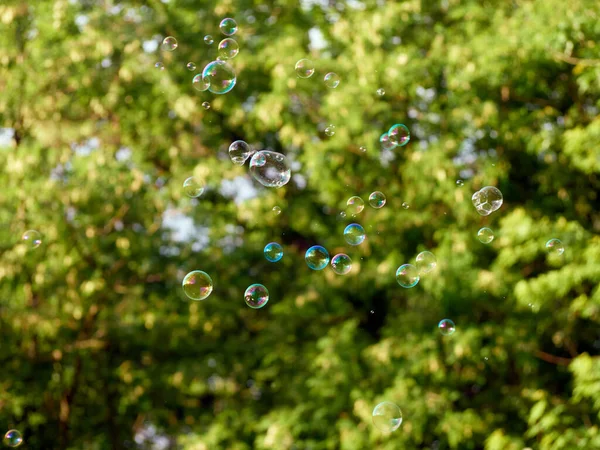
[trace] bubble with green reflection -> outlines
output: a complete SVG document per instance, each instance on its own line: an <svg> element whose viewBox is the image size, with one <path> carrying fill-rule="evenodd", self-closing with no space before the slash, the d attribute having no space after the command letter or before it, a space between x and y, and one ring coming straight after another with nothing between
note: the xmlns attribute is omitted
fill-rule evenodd
<svg viewBox="0 0 600 450"><path fill-rule="evenodd" d="M231 18L225 18L219 23L219 28L222 33L227 36L230 36L236 33L238 29L237 24L235 20Z"/></svg>
<svg viewBox="0 0 600 450"><path fill-rule="evenodd" d="M275 242L272 242L267 244L264 248L264 254L266 259L270 262L277 262L282 259L283 255L283 248L280 244Z"/></svg>
<svg viewBox="0 0 600 450"><path fill-rule="evenodd" d="M264 307L267 303L269 299L269 293L267 289L264 285L260 284L251 284L246 290L244 294L244 299L247 306L254 309L258 309Z"/></svg>
<svg viewBox="0 0 600 450"><path fill-rule="evenodd" d="M205 272L199 270L195 270L187 274L184 278L182 284L183 290L187 297L193 300L204 300L210 295L213 289L213 283L211 277Z"/></svg>
<svg viewBox="0 0 600 450"><path fill-rule="evenodd" d="M331 265L333 270L336 274L343 275L347 274L352 268L352 260L347 254L341 253L334 256L331 260Z"/></svg>
<svg viewBox="0 0 600 450"><path fill-rule="evenodd" d="M397 270L396 275L396 279L399 285L405 288L411 288L417 285L420 279L419 273L417 268L410 264L402 264Z"/></svg>
<svg viewBox="0 0 600 450"><path fill-rule="evenodd" d="M306 251L305 256L305 260L309 268L313 270L321 270L325 268L328 264L330 259L328 251L324 247L317 245L311 247Z"/></svg>
<svg viewBox="0 0 600 450"><path fill-rule="evenodd" d="M364 228L360 224L352 223L347 226L344 231L344 238L348 244L355 246L360 244L365 241L366 236Z"/></svg>
<svg viewBox="0 0 600 450"><path fill-rule="evenodd" d="M380 430L386 432L392 432L398 429L402 422L402 413L399 407L395 404L388 401L384 401L375 406L372 415L374 425Z"/></svg>

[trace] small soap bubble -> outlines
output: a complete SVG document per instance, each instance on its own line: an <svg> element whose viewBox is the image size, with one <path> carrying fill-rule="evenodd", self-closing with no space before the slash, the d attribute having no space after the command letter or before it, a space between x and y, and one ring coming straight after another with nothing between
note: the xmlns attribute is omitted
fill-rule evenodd
<svg viewBox="0 0 600 450"><path fill-rule="evenodd" d="M410 206L407 202L403 202L402 204L402 208L405 209L405 210L410 208Z"/></svg>
<svg viewBox="0 0 600 450"><path fill-rule="evenodd" d="M392 432L399 428L402 422L402 413L399 407L391 402L385 401L375 406L372 415L374 425L380 430L384 432Z"/></svg>
<svg viewBox="0 0 600 450"><path fill-rule="evenodd" d="M163 40L161 48L165 51L171 52L175 50L178 46L178 42L177 41L174 37L170 36L168 36Z"/></svg>
<svg viewBox="0 0 600 450"><path fill-rule="evenodd" d="M420 274L425 274L429 273L435 269L437 264L436 258L433 253L427 251L423 251L418 254L416 260L416 265L418 269Z"/></svg>
<svg viewBox="0 0 600 450"><path fill-rule="evenodd" d="M315 71L314 64L311 60L305 59L301 59L297 61L295 67L295 71L298 77L303 78L308 78L313 75Z"/></svg>
<svg viewBox="0 0 600 450"><path fill-rule="evenodd" d="M213 61L205 66L202 73L202 80L209 85L208 90L213 93L218 94L224 94L230 92L236 84L237 80L234 70L224 61Z"/></svg>
<svg viewBox="0 0 600 450"><path fill-rule="evenodd" d="M165 68L163 63L159 61L155 63L155 68L162 71Z"/></svg>
<svg viewBox="0 0 600 450"><path fill-rule="evenodd" d="M563 243L558 239L555 238L548 240L545 246L549 254L555 255L559 256L563 254L565 249Z"/></svg>
<svg viewBox="0 0 600 450"><path fill-rule="evenodd" d="M438 327L439 330L441 334L445 336L450 335L452 335L455 331L455 325L453 321L449 319L444 319L439 322Z"/></svg>
<svg viewBox="0 0 600 450"><path fill-rule="evenodd" d="M336 73L330 72L325 75L324 79L325 85L329 88L337 88L340 82L340 78Z"/></svg>
<svg viewBox="0 0 600 450"><path fill-rule="evenodd" d="M280 214L282 210L279 206L274 206L272 209L274 215L276 215L276 216Z"/></svg>
<svg viewBox="0 0 600 450"><path fill-rule="evenodd" d="M322 270L328 265L330 260L328 251L324 247L316 245L309 248L306 252L305 256L305 260L309 268L313 270Z"/></svg>
<svg viewBox="0 0 600 450"><path fill-rule="evenodd" d="M380 146L382 150L390 150L394 149L397 145L391 142L389 136L390 135L386 132L381 135L379 140L380 142Z"/></svg>
<svg viewBox="0 0 600 450"><path fill-rule="evenodd" d="M385 95L385 90L382 88L378 88L376 92L378 96L382 96Z"/></svg>
<svg viewBox="0 0 600 450"><path fill-rule="evenodd" d="M189 197L194 198L199 197L203 193L204 189L203 185L198 182L194 177L188 177L183 184L184 193Z"/></svg>
<svg viewBox="0 0 600 450"><path fill-rule="evenodd" d="M495 187L491 186L486 186L472 195L472 202L479 214L483 216L486 216L499 209L503 202L503 197L501 191Z"/></svg>
<svg viewBox="0 0 600 450"><path fill-rule="evenodd" d="M186 68L190 71L195 71L196 69L196 64L192 62L188 62L186 65Z"/></svg>
<svg viewBox="0 0 600 450"><path fill-rule="evenodd" d="M360 224L352 223L347 226L344 231L344 237L347 243L354 246L359 245L365 240L366 236L364 228Z"/></svg>
<svg viewBox="0 0 600 450"><path fill-rule="evenodd" d="M264 307L267 303L269 299L269 293L267 289L264 285L260 284L252 284L247 288L245 292L244 297L245 302L250 308L257 309Z"/></svg>
<svg viewBox="0 0 600 450"><path fill-rule="evenodd" d="M202 103L202 107L206 110L210 109L211 106L209 102L207 101L206 101Z"/></svg>
<svg viewBox="0 0 600 450"><path fill-rule="evenodd" d="M346 212L342 211L337 215L337 217L338 221L342 221L346 220L347 216Z"/></svg>
<svg viewBox="0 0 600 450"><path fill-rule="evenodd" d="M231 18L225 18L220 22L219 26L220 30L224 35L229 36L230 36L236 33L238 28L235 20Z"/></svg>
<svg viewBox="0 0 600 450"><path fill-rule="evenodd" d="M274 187L278 188L288 183L291 177L291 170L284 155L276 152L264 150L256 153L252 156L250 163L250 173L258 182L267 187Z"/></svg>
<svg viewBox="0 0 600 450"><path fill-rule="evenodd" d="M325 134L330 137L334 135L335 135L335 125L330 124L329 126L325 128Z"/></svg>
<svg viewBox="0 0 600 450"><path fill-rule="evenodd" d="M485 227L483 227L477 232L477 237L480 242L484 244L488 244L492 242L493 241L495 236L494 235L493 231L489 228Z"/></svg>
<svg viewBox="0 0 600 450"><path fill-rule="evenodd" d="M5 435L4 436L3 441L4 445L8 446L9 447L16 447L22 444L23 440L21 433L17 430L12 429L12 430L7 431Z"/></svg>
<svg viewBox="0 0 600 450"><path fill-rule="evenodd" d="M341 253L334 256L331 260L331 265L333 270L336 274L343 275L347 274L351 270L352 266L352 261L350 257L345 254Z"/></svg>
<svg viewBox="0 0 600 450"><path fill-rule="evenodd" d="M193 300L204 300L210 295L213 289L213 283L211 277L205 272L199 270L195 270L187 274L184 278L182 284L183 290L187 297Z"/></svg>
<svg viewBox="0 0 600 450"><path fill-rule="evenodd" d="M405 264L400 266L397 270L396 275L396 279L399 285L405 288L411 288L417 285L420 279L419 273L417 268L410 264Z"/></svg>
<svg viewBox="0 0 600 450"><path fill-rule="evenodd" d="M42 241L42 236L38 231L34 230L28 230L23 233L21 238L22 242L26 245L27 249L30 250L37 248L41 245Z"/></svg>
<svg viewBox="0 0 600 450"><path fill-rule="evenodd" d="M266 259L270 262L278 262L283 256L283 247L279 244L275 242L271 242L264 247L264 254Z"/></svg>
<svg viewBox="0 0 600 450"><path fill-rule="evenodd" d="M208 45L212 45L214 41L213 37L210 35L206 35L204 38L204 42Z"/></svg>
<svg viewBox="0 0 600 450"><path fill-rule="evenodd" d="M382 208L385 204L386 202L386 198L385 196L382 192L378 191L375 191L370 194L369 199L369 205L376 209Z"/></svg>
<svg viewBox="0 0 600 450"><path fill-rule="evenodd" d="M363 211L364 207L364 202L361 197L355 196L351 196L347 201L347 209L348 213L354 216L358 214Z"/></svg>
<svg viewBox="0 0 600 450"><path fill-rule="evenodd" d="M410 140L410 133L408 128L403 124L395 124L389 129L388 133L389 139L391 143L397 146L403 146L407 144Z"/></svg>
<svg viewBox="0 0 600 450"><path fill-rule="evenodd" d="M367 150L368 149L364 146L360 146L359 149L359 150L361 153L365 153Z"/></svg>
<svg viewBox="0 0 600 450"><path fill-rule="evenodd" d="M209 88L210 84L204 80L202 74L199 74L195 75L192 81L192 84L195 90L202 92L205 91Z"/></svg>
<svg viewBox="0 0 600 450"><path fill-rule="evenodd" d="M460 179L459 178L456 182L456 185L460 187L463 186L464 186L464 181Z"/></svg>
<svg viewBox="0 0 600 450"><path fill-rule="evenodd" d="M229 38L225 38L219 43L218 48L218 54L220 59L224 60L228 60L234 58L239 52L239 46L236 40Z"/></svg>
<svg viewBox="0 0 600 450"><path fill-rule="evenodd" d="M229 147L229 154L230 158L234 164L239 165L243 165L247 159L251 156L253 152L251 148L245 141L241 140L237 140L232 143Z"/></svg>

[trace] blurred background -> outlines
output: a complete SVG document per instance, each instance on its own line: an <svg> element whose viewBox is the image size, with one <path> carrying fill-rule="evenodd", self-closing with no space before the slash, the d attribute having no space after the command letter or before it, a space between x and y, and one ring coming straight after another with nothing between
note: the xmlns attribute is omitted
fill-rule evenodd
<svg viewBox="0 0 600 450"><path fill-rule="evenodd" d="M3 0L0 13L0 432L17 429L29 449L253 449L312 450L477 449L496 450L600 448L600 96L600 4L595 0L290 1L98 0ZM191 79L216 57L222 18L235 18L240 54L230 61L238 82L226 95L195 91ZM228 145L240 138L257 150L270 149L285 154L292 167L292 180L280 189L264 187L228 158ZM309 270L303 254L313 244L350 255L354 264L348 275ZM409 290L396 283L395 270L427 249L435 255L438 267ZM181 280L192 269L210 274L215 289L205 301L192 301L183 294ZM384 400L400 406L404 421L394 433L382 433L372 422L373 407ZM486 185L502 191L505 204L489 216L478 215L470 196ZM408 125L412 140L405 146L383 151L378 138L397 122ZM256 310L246 307L243 291L254 282L264 284L271 294L267 306ZM354 247L344 242L343 229L353 221L365 228L366 242ZM285 256L278 263L267 262L262 249L271 240L282 244ZM182 182L192 175L206 188L199 198L186 197ZM294 66L303 57L314 61L315 75L298 78ZM345 215L347 199L356 195L366 201L358 216ZM372 191L383 191L388 202L379 210L367 204ZM444 337L437 328L441 318L454 320L456 333ZM563 241L564 255L550 254L544 245L553 238ZM38 230L42 243L36 248L21 237L26 230ZM492 229L496 239L484 245L476 235L483 226ZM323 83L327 72L336 72L342 81L334 90ZM175 36L179 46L171 52L160 49L165 36Z"/></svg>

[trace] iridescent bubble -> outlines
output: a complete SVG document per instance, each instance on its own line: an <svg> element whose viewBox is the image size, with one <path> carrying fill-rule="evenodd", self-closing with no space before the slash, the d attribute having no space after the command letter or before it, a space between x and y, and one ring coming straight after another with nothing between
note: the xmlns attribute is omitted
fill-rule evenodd
<svg viewBox="0 0 600 450"><path fill-rule="evenodd" d="M209 88L209 83L204 81L202 74L199 74L195 75L192 81L192 84L195 90L202 92L205 91Z"/></svg>
<svg viewBox="0 0 600 450"><path fill-rule="evenodd" d="M202 194L204 190L204 186L200 183L193 177L188 177L183 184L184 193L189 197L194 198L198 197Z"/></svg>
<svg viewBox="0 0 600 450"><path fill-rule="evenodd" d="M330 124L325 130L325 134L330 137L334 135L335 135L335 125Z"/></svg>
<svg viewBox="0 0 600 450"><path fill-rule="evenodd" d="M208 90L213 93L218 94L224 94L230 92L236 84L237 79L234 71L225 61L213 61L205 67L202 73L202 77L204 82L209 84Z"/></svg>
<svg viewBox="0 0 600 450"><path fill-rule="evenodd" d="M209 102L207 101L206 101L202 103L202 107L206 110L210 109L211 106Z"/></svg>
<svg viewBox="0 0 600 450"><path fill-rule="evenodd" d="M187 297L193 300L204 300L210 295L213 289L213 283L211 277L205 272L199 270L195 270L187 274L184 278L182 284L183 290Z"/></svg>
<svg viewBox="0 0 600 450"><path fill-rule="evenodd" d="M361 146L360 148L359 146L359 151L363 153L364 153L368 150L367 149L365 146Z"/></svg>
<svg viewBox="0 0 600 450"><path fill-rule="evenodd" d="M276 262L280 260L283 256L283 247L279 244L275 242L271 242L264 247L264 254L266 259L270 262Z"/></svg>
<svg viewBox="0 0 600 450"><path fill-rule="evenodd" d="M213 37L210 35L206 35L204 38L204 42L208 45L212 45L214 41Z"/></svg>
<svg viewBox="0 0 600 450"><path fill-rule="evenodd" d="M225 38L219 43L218 48L218 54L220 59L225 60L231 59L235 57L239 52L239 46L236 40L229 38Z"/></svg>
<svg viewBox="0 0 600 450"><path fill-rule="evenodd" d="M229 36L235 34L238 28L235 20L231 18L225 18L220 22L219 26L220 30L224 35Z"/></svg>
<svg viewBox="0 0 600 450"><path fill-rule="evenodd" d="M344 231L344 237L347 243L351 245L358 245L365 241L366 236L364 228L360 224L352 223L347 226Z"/></svg>
<svg viewBox="0 0 600 450"><path fill-rule="evenodd" d="M364 202L361 197L355 196L351 196L347 201L347 212L353 215L356 215L363 211L364 207Z"/></svg>
<svg viewBox="0 0 600 450"><path fill-rule="evenodd" d="M407 202L403 202L402 204L402 208L405 209L409 209L410 207L410 206Z"/></svg>
<svg viewBox="0 0 600 450"><path fill-rule="evenodd" d="M331 260L331 265L333 270L336 274L343 275L347 274L351 270L352 266L352 261L350 257L345 254L341 253L334 256Z"/></svg>
<svg viewBox="0 0 600 450"><path fill-rule="evenodd" d="M565 250L563 243L558 239L555 238L548 240L545 246L549 254L555 255L559 256L563 254Z"/></svg>
<svg viewBox="0 0 600 450"><path fill-rule="evenodd" d="M463 186L464 186L464 181L460 179L459 178L456 182L456 185L460 187Z"/></svg>
<svg viewBox="0 0 600 450"><path fill-rule="evenodd" d="M391 142L388 133L383 133L380 137L379 142L380 140L380 146L382 150L390 150L394 149L397 145Z"/></svg>
<svg viewBox="0 0 600 450"><path fill-rule="evenodd" d="M325 85L329 88L337 88L340 82L340 78L336 73L330 72L325 75L324 79Z"/></svg>
<svg viewBox="0 0 600 450"><path fill-rule="evenodd" d="M399 146L403 146L407 144L410 140L410 133L408 128L403 124L394 124L388 132L389 139L392 144Z"/></svg>
<svg viewBox="0 0 600 450"><path fill-rule="evenodd" d="M369 199L369 203L373 208L377 209L381 208L385 205L386 201L386 197L385 196L382 192L378 191L375 191L370 194Z"/></svg>
<svg viewBox="0 0 600 450"><path fill-rule="evenodd" d="M21 240L26 246L28 250L31 250L37 248L41 245L42 241L42 236L38 231L34 230L28 230L23 233Z"/></svg>
<svg viewBox="0 0 600 450"><path fill-rule="evenodd" d="M5 435L4 436L3 441L4 445L8 446L9 447L16 447L22 444L23 440L21 433L17 430L12 429L12 430L7 431Z"/></svg>
<svg viewBox="0 0 600 450"><path fill-rule="evenodd" d="M171 52L175 50L178 46L178 42L177 41L174 37L170 36L168 36L163 40L161 48L165 51Z"/></svg>
<svg viewBox="0 0 600 450"><path fill-rule="evenodd" d="M280 187L288 183L291 177L291 170L284 155L276 152L264 150L256 153L252 156L250 163L250 173L258 182L267 187Z"/></svg>
<svg viewBox="0 0 600 450"><path fill-rule="evenodd" d="M229 147L229 154L230 158L234 164L239 165L243 165L247 159L251 156L253 152L251 147L243 140L237 140L232 143Z"/></svg>
<svg viewBox="0 0 600 450"><path fill-rule="evenodd" d="M269 293L267 289L264 285L260 284L252 284L247 288L245 292L244 297L245 302L250 308L257 309L264 307L267 303L269 299Z"/></svg>
<svg viewBox="0 0 600 450"><path fill-rule="evenodd" d="M162 71L165 68L163 63L159 61L155 63L155 68Z"/></svg>
<svg viewBox="0 0 600 450"><path fill-rule="evenodd" d="M329 254L325 248L318 245L316 245L309 248L306 252L305 256L305 260L309 268L313 270L322 270L328 265L329 261Z"/></svg>
<svg viewBox="0 0 600 450"><path fill-rule="evenodd" d="M503 197L501 191L495 187L491 186L486 186L472 195L472 202L479 214L483 216L486 216L499 209L503 202Z"/></svg>
<svg viewBox="0 0 600 450"><path fill-rule="evenodd" d="M420 279L419 273L417 268L410 264L405 264L400 266L397 270L396 275L396 279L399 285L405 288L411 288L417 285Z"/></svg>
<svg viewBox="0 0 600 450"><path fill-rule="evenodd" d="M385 90L383 88L379 88L379 90L378 88L376 92L377 94L377 95L381 96L385 95Z"/></svg>
<svg viewBox="0 0 600 450"><path fill-rule="evenodd" d="M278 206L274 206L272 209L272 210L274 214L275 215L279 215L281 212L282 211L280 207Z"/></svg>
<svg viewBox="0 0 600 450"><path fill-rule="evenodd" d="M378 404L374 409L372 415L374 425L380 430L386 432L392 432L399 428L402 422L402 413L399 407L391 402L385 401Z"/></svg>
<svg viewBox="0 0 600 450"><path fill-rule="evenodd" d="M196 69L196 64L192 62L188 62L186 65L186 68L190 71L195 71Z"/></svg>
<svg viewBox="0 0 600 450"><path fill-rule="evenodd" d="M487 244L492 242L494 238L495 237L493 232L491 229L486 227L482 227L478 232L477 235L478 240L482 243Z"/></svg>
<svg viewBox="0 0 600 450"><path fill-rule="evenodd" d="M418 270L420 274L426 274L432 271L436 268L437 262L436 258L433 253L427 251L423 251L418 254L416 260L416 265Z"/></svg>
<svg viewBox="0 0 600 450"><path fill-rule="evenodd" d="M301 59L297 61L295 67L295 71L298 77L303 78L308 78L313 75L315 71L314 64L311 60L305 59Z"/></svg>
<svg viewBox="0 0 600 450"><path fill-rule="evenodd" d="M438 327L439 330L441 334L446 336L448 335L452 335L455 331L455 325L453 321L449 319L444 319L439 322Z"/></svg>

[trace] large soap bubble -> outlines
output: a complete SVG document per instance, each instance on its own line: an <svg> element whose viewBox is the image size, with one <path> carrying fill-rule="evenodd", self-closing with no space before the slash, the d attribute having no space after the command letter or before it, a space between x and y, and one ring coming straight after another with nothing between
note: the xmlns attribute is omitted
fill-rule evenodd
<svg viewBox="0 0 600 450"><path fill-rule="evenodd" d="M271 151L263 150L254 154L250 162L250 173L258 182L267 187L280 187L288 183L291 177L291 170L283 154Z"/></svg>
<svg viewBox="0 0 600 450"><path fill-rule="evenodd" d="M491 186L487 186L473 194L472 199L473 204L480 215L486 216L499 209L503 202L503 196L501 192L498 188Z"/></svg>

